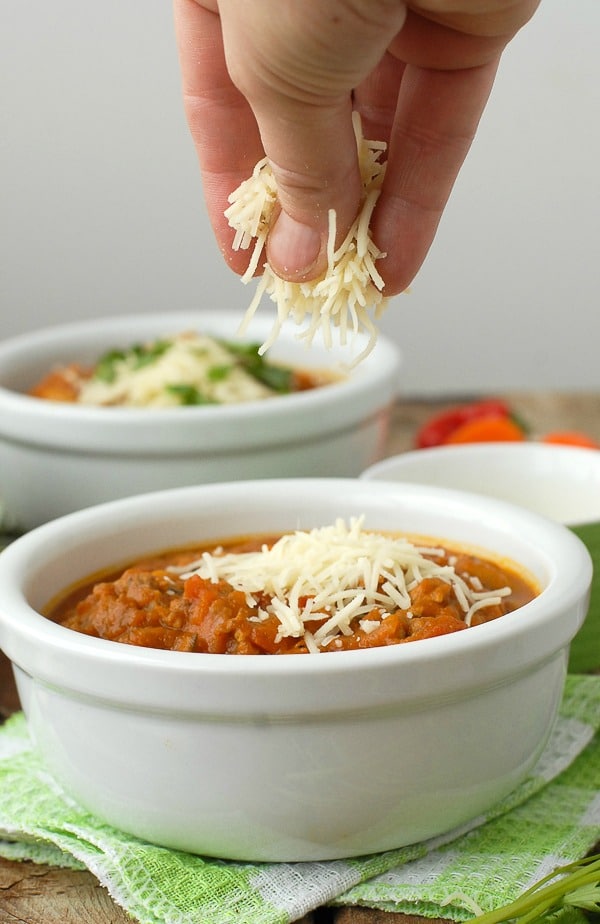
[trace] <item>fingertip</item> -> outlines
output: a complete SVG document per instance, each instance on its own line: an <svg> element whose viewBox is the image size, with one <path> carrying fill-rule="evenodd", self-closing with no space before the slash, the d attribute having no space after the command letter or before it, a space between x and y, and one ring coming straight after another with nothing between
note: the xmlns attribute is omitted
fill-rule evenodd
<svg viewBox="0 0 600 924"><path fill-rule="evenodd" d="M433 242L442 212L434 209L419 208L414 202L407 202L399 195L391 195L384 190L376 206L371 225L371 232L376 245L383 255L376 265L377 269L384 281L384 294L388 297L397 295L405 291L414 281L423 264Z"/></svg>
<svg viewBox="0 0 600 924"><path fill-rule="evenodd" d="M326 242L318 229L300 222L293 218L286 212L281 209L267 238L267 259L274 272L282 278L292 281L314 278L323 267L326 261Z"/></svg>

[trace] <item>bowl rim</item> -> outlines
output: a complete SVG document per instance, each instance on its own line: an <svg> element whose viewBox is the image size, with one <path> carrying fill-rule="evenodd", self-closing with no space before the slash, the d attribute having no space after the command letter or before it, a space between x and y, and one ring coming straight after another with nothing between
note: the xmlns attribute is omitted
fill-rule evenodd
<svg viewBox="0 0 600 924"><path fill-rule="evenodd" d="M359 478L369 480L372 475L390 469L406 461L410 464L428 458L440 458L463 455L498 458L499 454L515 455L524 454L562 457L583 460L588 459L593 463L600 459L600 451L592 448L562 444L551 444L533 440L524 441L492 441L445 445L408 450L388 456L371 465L360 474Z"/></svg>
<svg viewBox="0 0 600 924"><path fill-rule="evenodd" d="M155 327L147 336L158 336L158 330L171 326L176 333L184 325L232 326L232 340L242 319L238 312L220 308L217 313L204 310L175 312L167 317L159 312L134 314L69 322L18 335L0 342L0 378L5 363L20 357L30 362L32 352L48 343L58 345L64 341L112 333L132 336L131 328L139 328L139 337L146 326ZM288 413L290 401L299 406L326 403L331 394L354 392L362 387L364 382L379 382L398 370L401 360L401 351L391 338L379 333L373 352L354 368L347 377L321 388L274 397L272 401L256 400L230 405L183 406L164 409L155 408L150 412L161 425L175 413L189 417L226 417L234 420L241 416L244 408L251 408L253 415L268 416ZM3 408L26 413L44 415L48 414L94 425L103 420L122 423L127 426L148 414L148 409L124 407L100 407L45 401L14 390L0 381L0 401ZM270 347L273 352L297 339L296 329L290 324L282 326L281 338ZM265 318L254 318L262 335L253 337L249 331L240 338L246 342L258 342L270 329L273 322ZM317 343L313 347L324 364L331 355L339 364L343 351L342 346L330 351L323 344ZM357 333L359 343L366 344L367 336ZM278 397L285 398L283 412ZM307 361L311 352L307 346Z"/></svg>
<svg viewBox="0 0 600 924"><path fill-rule="evenodd" d="M574 466L577 472L590 473L600 489L600 451L592 448L559 444L550 444L539 441L531 440L522 442L488 442L437 446L410 450L385 457L371 464L359 474L359 478L370 482L383 481L412 484L420 483L432 485L439 483L429 480L430 462L442 465L449 460L452 464L459 460L474 462L485 471L489 471L489 466L497 467L510 460L530 459L556 465L562 470L567 466ZM570 526L588 525L600 521L600 516L593 512L588 516L578 515L567 521ZM424 469L422 482L419 477L419 468ZM485 492L482 496L493 497Z"/></svg>
<svg viewBox="0 0 600 924"><path fill-rule="evenodd" d="M85 685L88 670L125 672L134 665L143 677L168 681L176 677L201 677L202 682L219 681L227 699L227 685L234 677L258 686L256 692L249 688L247 709L256 703L262 681L277 689L285 681L293 688L307 678L322 683L328 680L351 684L361 674L389 672L390 682L415 683L414 699L426 695L418 673L424 665L454 664L468 676L476 659L489 658L488 684L502 683L506 673L497 656L500 645L515 650L513 671L526 671L533 664L554 656L558 650L569 643L577 628L560 625L559 612L581 600L591 582L592 566L587 548L568 528L504 501L445 488L332 478L282 478L257 481L226 482L160 491L104 503L59 518L36 528L11 544L0 556L0 642L10 658L29 672L33 661L47 684L57 683L57 664L68 663ZM448 505L455 514L468 512L493 521L495 530L505 519L521 534L528 531L549 571L548 586L530 603L498 620L443 637L380 648L291 657L255 655L234 656L155 650L89 637L51 622L28 604L26 584L35 579L35 562L39 568L52 557L48 551L70 536L92 544L129 521L163 523L167 511L225 497L242 500L251 492L276 502L288 497L305 497L308 488L316 499L356 488L366 498L378 498L380 503L423 503ZM534 657L522 650L524 641L551 624L557 628L552 638L542 638ZM460 678L446 677L442 685L445 696L457 692ZM44 658L30 654L42 642ZM289 708L289 696L281 699L280 708ZM137 692L140 705L147 704L148 697ZM149 503L162 510L148 514ZM582 623L585 609L577 617Z"/></svg>
<svg viewBox="0 0 600 924"><path fill-rule="evenodd" d="M235 331L241 320L239 313L223 310L218 312L199 311L130 315L74 322L20 335L0 343L0 438L46 448L85 453L156 456L168 453L192 454L239 450L301 440L305 434L320 436L330 431L341 432L374 415L394 401L398 394L401 351L391 339L381 334L372 353L356 366L347 377L322 387L267 399L215 406L189 406L162 408L94 407L42 400L16 391L1 383L4 367L32 354L47 342L59 345L65 338L110 337L112 333L132 338L157 335L168 326L175 330L191 326L206 328L212 323L216 334L219 327ZM341 348L331 352L318 343L312 353L307 350L307 364L315 366L314 357L319 356L319 366L339 363L342 355ZM297 328L287 324L272 349L275 360L297 338ZM272 324L267 318L257 318L257 331L266 337ZM246 339L255 342L263 338L249 334ZM361 343L366 342L364 334L358 334Z"/></svg>

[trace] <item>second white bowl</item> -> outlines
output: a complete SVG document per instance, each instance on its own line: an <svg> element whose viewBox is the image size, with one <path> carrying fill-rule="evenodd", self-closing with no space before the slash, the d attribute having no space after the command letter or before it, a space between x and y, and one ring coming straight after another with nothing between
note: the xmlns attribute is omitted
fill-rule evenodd
<svg viewBox="0 0 600 924"><path fill-rule="evenodd" d="M354 476L382 455L393 401L397 392L401 354L392 342L381 336L373 352L339 382L307 391L241 404L165 408L92 407L42 400L23 393L55 364L72 361L95 362L105 351L189 330L234 340L242 317L217 308L211 311L115 317L58 326L0 342L0 496L9 524L24 530L66 513L104 501L158 489L233 479L315 475ZM309 349L297 339L297 327L286 324L268 356L287 365L328 370L348 361L352 353L339 347L328 350L316 343ZM245 341L263 342L270 331L271 320L255 318Z"/></svg>
<svg viewBox="0 0 600 924"><path fill-rule="evenodd" d="M383 459L362 472L361 479L424 484L470 491L512 502L557 521L571 526L600 521L600 450L532 442L519 443L485 443L437 447L407 452Z"/></svg>

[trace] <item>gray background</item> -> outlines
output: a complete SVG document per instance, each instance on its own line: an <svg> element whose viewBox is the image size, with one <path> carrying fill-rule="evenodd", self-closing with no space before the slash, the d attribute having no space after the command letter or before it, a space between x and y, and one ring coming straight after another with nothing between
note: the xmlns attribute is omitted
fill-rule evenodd
<svg viewBox="0 0 600 924"><path fill-rule="evenodd" d="M214 243L204 210L199 172L182 111L171 7L162 0L103 0L94 4L73 0L29 0L28 4L0 0L0 55L2 126L0 146L1 206L0 338L71 319L132 312L176 310L225 305L244 310L253 294L225 266ZM404 354L402 392L415 396L526 388L588 389L600 387L600 313L598 309L600 285L600 54L600 3L596 0L544 0L537 14L507 50L474 146L456 186L432 250L409 293L393 299L380 327L400 344Z"/></svg>

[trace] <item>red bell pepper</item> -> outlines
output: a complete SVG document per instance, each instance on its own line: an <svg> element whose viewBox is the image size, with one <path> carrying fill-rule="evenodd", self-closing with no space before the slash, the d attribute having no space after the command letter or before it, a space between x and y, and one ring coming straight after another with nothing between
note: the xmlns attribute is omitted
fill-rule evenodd
<svg viewBox="0 0 600 924"><path fill-rule="evenodd" d="M511 410L507 403L499 399L485 399L483 400L458 406L434 416L417 432L415 443L417 448L427 448L445 444L450 436L461 426L477 419L489 417L510 419L512 417Z"/></svg>

